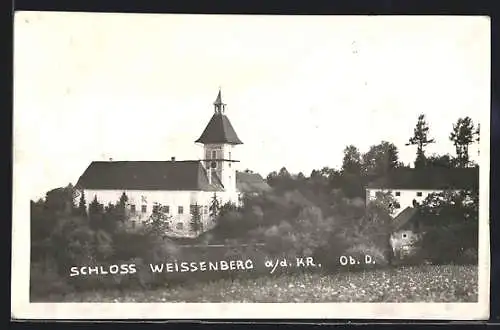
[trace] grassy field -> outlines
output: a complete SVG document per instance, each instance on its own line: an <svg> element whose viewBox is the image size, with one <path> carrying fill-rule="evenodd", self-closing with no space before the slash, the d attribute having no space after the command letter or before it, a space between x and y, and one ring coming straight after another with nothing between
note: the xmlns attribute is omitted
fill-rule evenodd
<svg viewBox="0 0 500 330"><path fill-rule="evenodd" d="M50 301L69 302L255 302L474 302L478 299L477 282L477 266L420 266L412 267L377 270L329 275L313 274L287 275L272 278L266 277L236 280L220 280L208 283L197 283L183 286L158 288L154 290L138 290L125 293L115 290L69 294L50 297Z"/></svg>

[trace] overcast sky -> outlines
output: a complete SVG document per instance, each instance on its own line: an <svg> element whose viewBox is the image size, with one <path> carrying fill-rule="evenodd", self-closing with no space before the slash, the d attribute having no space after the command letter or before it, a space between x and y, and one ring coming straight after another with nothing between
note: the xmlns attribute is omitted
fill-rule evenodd
<svg viewBox="0 0 500 330"><path fill-rule="evenodd" d="M291 172L303 171L307 175L315 168L340 166L345 146L352 143L364 151L371 145L386 139L396 144L405 163L413 162L416 148L404 146L413 131L419 113L425 113L430 125L430 135L438 141L426 153L455 153L448 137L453 124L459 117L470 116L476 122L489 111L490 59L489 20L479 17L439 17L257 16L118 14L32 12L15 14L14 91L15 165L25 182L30 182L31 198L42 197L47 190L75 182L92 160L142 160L197 159L201 157L201 147L194 144L213 114L213 104L220 85L227 114L243 144L235 154L241 160L240 169L250 168L264 175L285 165Z"/></svg>

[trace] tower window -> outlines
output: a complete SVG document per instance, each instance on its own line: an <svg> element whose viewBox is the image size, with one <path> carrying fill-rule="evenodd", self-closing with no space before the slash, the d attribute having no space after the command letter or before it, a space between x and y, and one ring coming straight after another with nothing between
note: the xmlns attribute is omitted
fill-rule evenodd
<svg viewBox="0 0 500 330"><path fill-rule="evenodd" d="M217 158L217 154L215 150L213 150L212 153L212 159L216 159Z"/></svg>

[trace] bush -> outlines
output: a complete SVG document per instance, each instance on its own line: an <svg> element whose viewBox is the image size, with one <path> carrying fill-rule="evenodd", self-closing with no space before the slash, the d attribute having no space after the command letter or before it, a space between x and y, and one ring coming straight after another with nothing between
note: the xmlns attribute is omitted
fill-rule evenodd
<svg viewBox="0 0 500 330"><path fill-rule="evenodd" d="M73 292L74 288L66 282L65 278L59 275L56 263L51 259L40 262L32 262L30 272L30 300L34 301L42 299L46 299L51 295L64 295Z"/></svg>
<svg viewBox="0 0 500 330"><path fill-rule="evenodd" d="M346 266L345 269L353 270L354 269L362 269L377 268L384 267L388 265L388 261L386 257L386 253L385 249L370 244L363 243L352 246L345 251L345 255L348 257L351 256L360 263L358 264Z"/></svg>
<svg viewBox="0 0 500 330"><path fill-rule="evenodd" d="M419 257L428 260L434 264L477 264L477 248L472 246L475 242L474 238L471 242L466 239L473 235L474 235L473 230L462 225L452 225L433 228L424 234L422 239L419 243Z"/></svg>

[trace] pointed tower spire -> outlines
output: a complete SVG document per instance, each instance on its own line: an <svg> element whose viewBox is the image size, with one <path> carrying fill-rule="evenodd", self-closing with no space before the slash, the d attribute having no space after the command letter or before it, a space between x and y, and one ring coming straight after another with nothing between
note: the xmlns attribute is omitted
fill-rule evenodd
<svg viewBox="0 0 500 330"><path fill-rule="evenodd" d="M211 144L228 144L233 145L244 144L238 137L235 131L228 118L224 113L224 111L226 104L222 102L221 91L219 87L219 91L216 99L214 103L215 112L199 138L194 143Z"/></svg>
<svg viewBox="0 0 500 330"><path fill-rule="evenodd" d="M219 86L219 89L217 97L214 103L214 109L216 114L220 114L224 113L225 107L227 105L222 102L221 92L221 88Z"/></svg>

